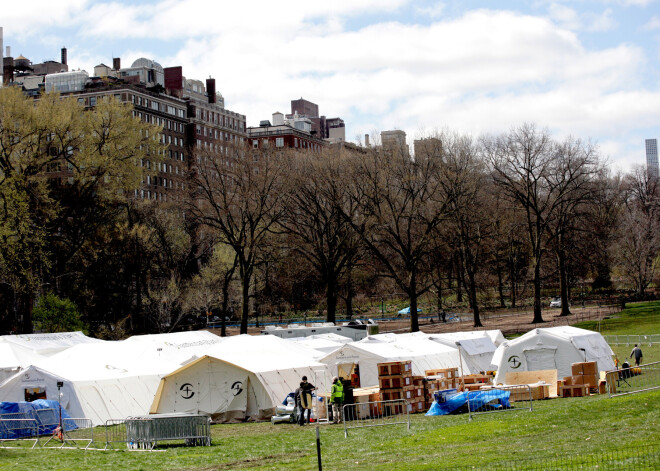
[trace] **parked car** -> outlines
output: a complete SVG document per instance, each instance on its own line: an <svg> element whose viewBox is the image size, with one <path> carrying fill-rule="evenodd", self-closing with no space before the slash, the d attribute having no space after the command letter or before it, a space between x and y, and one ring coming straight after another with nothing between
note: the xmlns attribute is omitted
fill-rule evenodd
<svg viewBox="0 0 660 471"><path fill-rule="evenodd" d="M561 308L562 303L561 302L561 298L559 297L553 297L551 301L549 306L551 307L549 308Z"/></svg>

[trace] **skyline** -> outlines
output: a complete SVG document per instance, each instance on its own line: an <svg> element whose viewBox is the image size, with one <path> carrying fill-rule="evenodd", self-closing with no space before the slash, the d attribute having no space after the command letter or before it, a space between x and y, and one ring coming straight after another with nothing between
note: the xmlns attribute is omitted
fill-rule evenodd
<svg viewBox="0 0 660 471"><path fill-rule="evenodd" d="M660 137L660 16L657 0L605 0L512 2L443 2L392 0L359 0L318 4L296 1L277 3L257 1L246 5L230 5L202 0L114 1L62 0L56 3L36 0L29 10L13 3L3 6L0 25L4 27L4 46L11 46L12 56L23 55L34 63L59 59L61 47L67 47L69 67L93 73L94 66L120 56L124 68L140 57L151 58L165 67L182 65L185 77L203 80L212 75L228 109L246 115L248 126L256 126L277 111L288 113L291 100L302 97L319 105L321 115L344 118L348 142L383 130L403 129L411 145L414 139L445 128L472 134L500 133L528 121L549 129L557 140L569 134L597 142L603 155L615 170L629 171L632 165L646 165L645 139Z"/></svg>

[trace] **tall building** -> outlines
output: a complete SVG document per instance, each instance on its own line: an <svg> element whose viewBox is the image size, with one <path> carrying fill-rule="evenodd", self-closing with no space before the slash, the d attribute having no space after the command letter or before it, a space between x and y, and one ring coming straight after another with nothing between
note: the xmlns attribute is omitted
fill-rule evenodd
<svg viewBox="0 0 660 471"><path fill-rule="evenodd" d="M21 88L25 94L37 98L41 91L57 91L63 96L72 96L86 109L92 108L103 99L109 96L133 106L133 114L137 119L162 126L161 140L167 147L164 159L160 162L152 162L147 158L137 164L158 171L154 176L146 176L142 186L135 190L135 197L166 202L185 198L190 188L190 179L200 158L206 153L228 154L231 146L245 141L247 136L246 117L224 108L224 99L215 89L215 79L206 79L206 86L202 81L185 79L181 67L164 68L153 60L142 58L136 60L127 68L121 68L120 58L114 58L112 67L100 64L94 68L94 76L90 77L84 70L68 71L66 51L63 47L61 62L47 61L42 64L34 64L22 55L17 58L5 57L5 82ZM50 178L56 178L64 182L73 180L71 168L54 165L47 172Z"/></svg>
<svg viewBox="0 0 660 471"><path fill-rule="evenodd" d="M646 153L647 171L649 176L656 178L660 176L658 157L657 139L646 139L645 143L646 145Z"/></svg>
<svg viewBox="0 0 660 471"><path fill-rule="evenodd" d="M393 130L389 131L381 131L381 144L382 148L391 152L400 152L405 155L409 155L409 150L408 146L406 142L406 133L401 130Z"/></svg>
<svg viewBox="0 0 660 471"><path fill-rule="evenodd" d="M317 137L311 131L311 125L308 118L301 118L295 113L293 119L285 119L282 113L277 112L272 114L272 123L268 120L261 120L259 127L251 127L247 128L247 135L248 145L255 149L263 148L269 146L277 148L288 148L319 152L327 145L327 142Z"/></svg>

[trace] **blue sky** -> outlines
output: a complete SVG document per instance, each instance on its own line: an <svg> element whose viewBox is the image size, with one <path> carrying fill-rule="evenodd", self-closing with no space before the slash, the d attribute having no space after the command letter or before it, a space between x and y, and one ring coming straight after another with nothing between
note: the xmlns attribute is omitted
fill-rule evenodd
<svg viewBox="0 0 660 471"><path fill-rule="evenodd" d="M347 139L354 141L383 130L404 129L411 141L444 128L475 135L504 132L526 121L547 127L557 139L570 135L595 141L613 169L626 171L645 162L644 138L660 138L660 0L476 1L339 0L331 2L279 1L228 2L204 0L102 1L80 0L32 0L28 9L21 2L4 2L0 14L5 46L11 46L12 56L24 55L34 62L59 58L61 46L68 47L69 67L91 71L100 62L110 65L113 57L121 57L123 67L140 57L152 58L165 66L182 65L186 77L202 80L212 75L229 109L247 115L248 125L256 125L276 111L289 112L291 99L303 97L318 104L323 115L345 119Z"/></svg>

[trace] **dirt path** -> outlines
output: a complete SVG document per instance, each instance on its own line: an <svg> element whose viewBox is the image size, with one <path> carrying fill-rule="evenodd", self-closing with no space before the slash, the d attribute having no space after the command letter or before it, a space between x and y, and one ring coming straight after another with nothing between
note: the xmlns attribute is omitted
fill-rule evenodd
<svg viewBox="0 0 660 471"><path fill-rule="evenodd" d="M427 333L439 333L478 330L501 330L504 335L526 332L537 327L550 327L564 325L570 325L587 320L600 320L619 311L618 306L588 306L584 307L573 307L571 316L559 317L560 309L547 309L543 311L543 318L546 322L539 324L532 324L533 316L533 311L523 311L499 313L495 314L485 313L482 318L483 328L474 328L472 320L466 321L441 323L437 319L420 318L420 331ZM410 332L410 319L378 321L380 333L394 332L400 333ZM250 335L259 335L263 329L251 326L247 329ZM239 327L227 327L227 335L239 335ZM471 313L462 313L460 318L469 319ZM214 333L220 336L220 329L208 329Z"/></svg>

